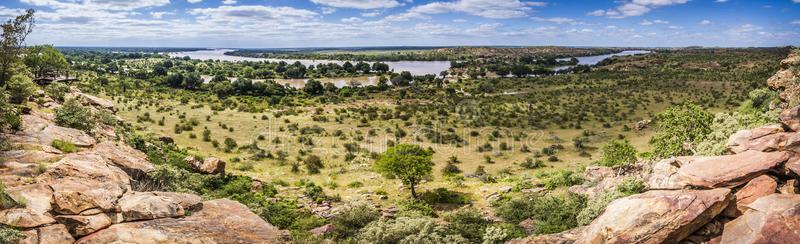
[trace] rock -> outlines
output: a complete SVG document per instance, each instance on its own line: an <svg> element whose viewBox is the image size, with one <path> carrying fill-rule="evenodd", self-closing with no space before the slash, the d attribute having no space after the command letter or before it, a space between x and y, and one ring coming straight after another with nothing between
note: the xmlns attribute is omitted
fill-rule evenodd
<svg viewBox="0 0 800 244"><path fill-rule="evenodd" d="M760 198L747 206L749 210L745 212L742 216L726 224L722 236L721 243L796 243L800 238L800 195L773 194L768 196Z"/></svg>
<svg viewBox="0 0 800 244"><path fill-rule="evenodd" d="M770 125L750 130L741 130L730 136L726 147L731 151L735 153L740 153L749 150L763 151L763 152L780 150L783 146L790 134L785 133L781 125Z"/></svg>
<svg viewBox="0 0 800 244"><path fill-rule="evenodd" d="M75 237L79 237L87 235L98 231L112 225L112 221L110 217L103 213L92 215L65 215L55 216L58 222L65 225L69 231L70 234Z"/></svg>
<svg viewBox="0 0 800 244"><path fill-rule="evenodd" d="M796 75L792 69L784 69L778 71L771 77L767 80L767 84L774 89L783 91L779 95L781 100L790 102L790 104L795 104L800 98L800 86L798 86L795 80L796 79ZM787 123L783 116L781 116L781 120L791 128L796 131L794 127L798 125L798 124Z"/></svg>
<svg viewBox="0 0 800 244"><path fill-rule="evenodd" d="M116 143L107 141L98 144L94 149L95 153L109 160L113 165L118 167L124 171L130 176L134 178L138 178L154 170L154 166L149 162L146 154L131 147L124 143Z"/></svg>
<svg viewBox="0 0 800 244"><path fill-rule="evenodd" d="M169 198L174 202L179 204L184 210L194 210L202 208L202 198L199 196L193 194L172 192L151 192L157 196L161 196Z"/></svg>
<svg viewBox="0 0 800 244"><path fill-rule="evenodd" d="M225 199L219 199L203 202L203 209L183 218L165 218L145 221L129 222L114 225L80 239L76 243L195 243L279 243L280 231L254 214L245 206L237 202Z"/></svg>
<svg viewBox="0 0 800 244"><path fill-rule="evenodd" d="M771 177L767 175L764 175L757 177L749 182L735 194L735 202L726 209L726 216L736 217L742 214L746 209L746 205L751 203L760 198L775 193L777 186L777 182Z"/></svg>
<svg viewBox="0 0 800 244"><path fill-rule="evenodd" d="M518 224L519 227L523 229L526 233L526 234L530 235L534 233L536 225L534 220L529 218L522 221Z"/></svg>
<svg viewBox="0 0 800 244"><path fill-rule="evenodd" d="M578 227L564 232L552 234L533 236L527 237L525 238L512 240L507 243L511 244L568 244L577 243L576 241L581 233L585 230L585 227Z"/></svg>
<svg viewBox="0 0 800 244"><path fill-rule="evenodd" d="M53 193L50 187L44 184L33 184L9 188L4 191L17 202L25 202L25 207L32 210L37 213L42 214L49 212L52 208L51 204L53 197Z"/></svg>
<svg viewBox="0 0 800 244"><path fill-rule="evenodd" d="M24 239L20 240L18 244L38 244L39 242L39 238L38 233L36 229L29 229L31 230L22 231L22 233L25 237Z"/></svg>
<svg viewBox="0 0 800 244"><path fill-rule="evenodd" d="M800 176L800 154L799 156L796 152L792 157L790 157L784 165L785 170L784 171L785 174L789 175L793 174L796 176Z"/></svg>
<svg viewBox="0 0 800 244"><path fill-rule="evenodd" d="M799 190L797 189L800 187L800 183L795 179L791 179L786 181L779 191L784 194L798 194Z"/></svg>
<svg viewBox="0 0 800 244"><path fill-rule="evenodd" d="M0 211L0 223L6 225L15 227L28 228L36 227L45 225L55 223L54 219L42 213L39 213L31 209L25 208L13 208L11 209L7 209Z"/></svg>
<svg viewBox="0 0 800 244"><path fill-rule="evenodd" d="M100 98L92 95L87 94L80 92L79 92L75 94L75 95L82 98L87 102L92 105L98 106L102 108L107 109L111 111L116 111L114 107L113 102L109 100Z"/></svg>
<svg viewBox="0 0 800 244"><path fill-rule="evenodd" d="M320 227L310 230L310 233L317 236L326 234L331 233L335 230L334 225L331 224L327 224Z"/></svg>
<svg viewBox="0 0 800 244"><path fill-rule="evenodd" d="M782 123L793 131L800 131L800 106L796 106L789 109L783 110L780 115L779 118L781 122Z"/></svg>
<svg viewBox="0 0 800 244"><path fill-rule="evenodd" d="M39 243L44 244L70 244L75 242L75 240L70 234L65 226L61 224L52 225L38 228L37 229L37 235L39 239Z"/></svg>
<svg viewBox="0 0 800 244"><path fill-rule="evenodd" d="M107 211L111 211L115 209L116 202L128 189L122 188L119 184L112 182L103 182L95 180L81 178L69 177L60 179L50 185L53 190L53 205L56 212L63 214L78 214L87 209L98 208Z"/></svg>
<svg viewBox="0 0 800 244"><path fill-rule="evenodd" d="M225 172L225 167L226 163L220 159L213 157L207 157L203 162L197 169L202 172L204 173L211 174L224 174Z"/></svg>
<svg viewBox="0 0 800 244"><path fill-rule="evenodd" d="M121 188L130 189L130 177L123 171L116 167L110 166L108 162L102 157L96 154L90 153L81 153L79 154L70 154L59 161L47 167L44 173L41 177L44 179L51 180L67 177L83 178L87 179L100 181L106 183L113 183L118 184Z"/></svg>
<svg viewBox="0 0 800 244"><path fill-rule="evenodd" d="M650 189L681 189L685 186L680 183L678 171L680 168L691 163L699 157L675 157L661 160L655 163L652 168L652 173L647 181L648 187Z"/></svg>
<svg viewBox="0 0 800 244"><path fill-rule="evenodd" d="M724 188L706 190L654 190L616 200L609 204L604 213L587 226L579 238L578 243L624 243L628 242L647 243L662 243L677 242L687 237L707 223L726 207L731 197L731 190Z"/></svg>
<svg viewBox="0 0 800 244"><path fill-rule="evenodd" d="M790 154L786 152L762 152L751 150L739 154L731 155L698 158L693 162L678 169L679 185L683 185L708 188L727 187L734 187L743 184L773 168L777 167L788 160Z"/></svg>
<svg viewBox="0 0 800 244"><path fill-rule="evenodd" d="M53 153L36 150L10 150L8 151L0 152L0 157L7 161L13 161L24 164L33 164L48 163L55 162L59 160L64 156L59 153Z"/></svg>
<svg viewBox="0 0 800 244"><path fill-rule="evenodd" d="M642 120L635 123L634 128L637 130L642 130L646 129L650 126L651 120Z"/></svg>
<svg viewBox="0 0 800 244"><path fill-rule="evenodd" d="M96 142L96 140L84 132L80 130L53 125L49 125L40 132L38 137L41 143L45 145L51 145L54 140L60 140L72 143L79 147L89 147L93 146Z"/></svg>
<svg viewBox="0 0 800 244"><path fill-rule="evenodd" d="M172 217L184 216L184 210L179 204L168 197L156 195L155 193L147 192L131 192L119 199L118 206L123 216L126 221L145 220Z"/></svg>

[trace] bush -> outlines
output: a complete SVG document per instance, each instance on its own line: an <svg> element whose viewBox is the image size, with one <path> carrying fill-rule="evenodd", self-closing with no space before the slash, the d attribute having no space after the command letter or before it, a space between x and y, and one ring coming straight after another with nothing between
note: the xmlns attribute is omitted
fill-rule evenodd
<svg viewBox="0 0 800 244"><path fill-rule="evenodd" d="M66 95L69 91L69 86L63 83L59 82L55 82L46 86L44 90L47 95L51 98L57 101L62 102L64 101Z"/></svg>
<svg viewBox="0 0 800 244"><path fill-rule="evenodd" d="M316 174L320 173L320 169L325 167L324 166L321 160L318 156L314 155L308 155L303 161L304 164L309 174Z"/></svg>
<svg viewBox="0 0 800 244"><path fill-rule="evenodd" d="M5 191L5 185L1 183L0 184L0 209L8 209L18 207L21 205L8 195Z"/></svg>
<svg viewBox="0 0 800 244"><path fill-rule="evenodd" d="M0 130L10 129L17 130L20 128L22 123L17 111L14 107L7 102L7 94L0 88Z"/></svg>
<svg viewBox="0 0 800 244"><path fill-rule="evenodd" d="M604 145L602 149L603 153L602 157L600 161L600 165L608 167L619 166L626 165L634 162L638 159L636 157L637 153L636 149L632 146L628 140L613 140Z"/></svg>
<svg viewBox="0 0 800 244"><path fill-rule="evenodd" d="M778 115L778 111L769 111L764 113L758 112L745 112L719 113L715 114L710 126L711 132L704 137L694 143L696 146L695 155L724 155L727 151L726 145L730 136L739 130L756 128L763 125L777 122Z"/></svg>
<svg viewBox="0 0 800 244"><path fill-rule="evenodd" d="M398 203L399 212L398 215L403 216L415 216L413 217L426 216L435 217L436 213L430 205L425 202L411 199L412 200L405 200Z"/></svg>
<svg viewBox="0 0 800 244"><path fill-rule="evenodd" d="M448 162L444 168L442 168L442 174L447 176L448 175L453 175L458 174L462 172L462 170L452 163Z"/></svg>
<svg viewBox="0 0 800 244"><path fill-rule="evenodd" d="M457 235L446 235L443 228L437 225L434 219L427 217L399 217L395 219L383 219L371 223L362 229L356 237L357 243L469 243L469 241Z"/></svg>
<svg viewBox="0 0 800 244"><path fill-rule="evenodd" d="M0 225L0 243L17 243L26 238L26 235L22 234L20 231L4 225Z"/></svg>
<svg viewBox="0 0 800 244"><path fill-rule="evenodd" d="M561 232L578 226L577 215L585 208L587 199L584 195L574 193L565 191L566 192L551 192L545 195L524 195L521 197L511 199L497 206L495 210L499 216L513 223L518 223L526 219L533 219L536 228L535 234L547 234Z"/></svg>
<svg viewBox="0 0 800 244"><path fill-rule="evenodd" d="M574 171L564 169L560 169L549 173L541 173L537 175L544 187L550 190L560 187L567 187L583 183L583 178L579 174Z"/></svg>
<svg viewBox="0 0 800 244"><path fill-rule="evenodd" d="M467 208L455 211L443 217L448 223L446 226L447 233L461 236L475 243L480 242L484 235L485 230L489 226L490 222L484 218L482 214L474 209Z"/></svg>
<svg viewBox="0 0 800 244"><path fill-rule="evenodd" d="M351 202L342 207L339 214L332 218L331 223L334 225L335 237L341 239L352 236L362 228L366 226L370 223L378 219L380 216L379 212L369 204L365 202Z"/></svg>
<svg viewBox="0 0 800 244"><path fill-rule="evenodd" d="M31 78L24 75L13 75L6 83L6 89L10 95L9 100L11 103L20 104L26 101L31 96L36 92L36 84L32 82Z"/></svg>
<svg viewBox="0 0 800 244"><path fill-rule="evenodd" d="M608 204L617 199L625 196L626 195L617 191L612 191L603 193L592 199L588 202L586 208L580 211L577 218L578 225L587 225L602 213Z"/></svg>
<svg viewBox="0 0 800 244"><path fill-rule="evenodd" d="M616 186L616 191L622 193L626 196L632 195L644 192L646 187L643 181L637 178L633 177L627 177L621 182Z"/></svg>
<svg viewBox="0 0 800 244"><path fill-rule="evenodd" d="M430 205L439 204L468 204L471 200L462 193L449 190L445 188L437 188L432 191L426 191L422 193L420 197L422 201Z"/></svg>
<svg viewBox="0 0 800 244"><path fill-rule="evenodd" d="M542 160L538 159L535 160L531 158L526 158L525 161L520 164L521 167L528 169L532 169L544 167L544 163Z"/></svg>
<svg viewBox="0 0 800 244"><path fill-rule="evenodd" d="M90 132L95 127L96 123L92 112L75 99L69 99L60 107L55 110L55 122L60 126L68 127Z"/></svg>
<svg viewBox="0 0 800 244"><path fill-rule="evenodd" d="M76 145L70 142L60 140L56 139L57 140L52 141L51 146L65 153L73 153L78 151L78 149Z"/></svg>
<svg viewBox="0 0 800 244"><path fill-rule="evenodd" d="M691 148L686 148L684 144L693 142L701 139L711 132L710 126L713 120L713 115L697 105L691 104L685 104L680 106L672 107L663 112L656 115L655 119L656 123L657 133L649 140L653 148L653 152L656 157L666 158L672 156L678 156L689 155L692 153Z"/></svg>

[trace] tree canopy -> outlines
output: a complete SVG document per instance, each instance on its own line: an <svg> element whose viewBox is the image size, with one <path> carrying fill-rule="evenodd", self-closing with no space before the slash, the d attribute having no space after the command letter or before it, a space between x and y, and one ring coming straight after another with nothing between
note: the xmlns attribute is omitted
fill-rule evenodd
<svg viewBox="0 0 800 244"><path fill-rule="evenodd" d="M433 165L432 158L433 152L424 149L417 145L409 144L399 144L388 149L383 153L374 166L376 171L388 178L394 177L400 179L404 184L409 186L413 197L417 199L415 188L423 179L431 174Z"/></svg>

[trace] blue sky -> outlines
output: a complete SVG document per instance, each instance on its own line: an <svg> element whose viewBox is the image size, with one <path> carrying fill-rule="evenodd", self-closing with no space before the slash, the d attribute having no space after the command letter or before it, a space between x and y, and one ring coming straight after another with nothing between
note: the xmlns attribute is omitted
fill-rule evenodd
<svg viewBox="0 0 800 244"><path fill-rule="evenodd" d="M521 45L604 46L767 46L800 45L800 0L747 1L742 0L431 0L1 0L0 5L0 18L7 19L27 8L37 9L37 27L29 39L30 44L53 44L61 46L118 46L267 48L274 47L383 46Z"/></svg>

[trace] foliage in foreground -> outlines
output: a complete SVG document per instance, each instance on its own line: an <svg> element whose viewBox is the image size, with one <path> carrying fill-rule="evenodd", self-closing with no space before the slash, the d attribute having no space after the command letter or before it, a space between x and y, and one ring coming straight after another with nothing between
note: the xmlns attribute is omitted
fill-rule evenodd
<svg viewBox="0 0 800 244"><path fill-rule="evenodd" d="M566 191L556 191L541 195L536 194L517 197L498 204L495 209L497 215L512 223L518 223L527 219L532 219L536 227L535 234L543 234L558 233L578 226L577 216L586 206L587 200L586 196Z"/></svg>
<svg viewBox="0 0 800 244"><path fill-rule="evenodd" d="M693 154L691 147L686 146L712 132L710 126L713 119L713 115L699 106L692 104L684 104L679 106L671 107L655 116L656 127L658 132L650 139L654 155L657 157L664 158L672 156L683 156Z"/></svg>
<svg viewBox="0 0 800 244"><path fill-rule="evenodd" d="M602 149L603 153L602 157L600 161L600 165L610 167L625 165L635 162L637 160L636 156L637 152L634 146L632 146L628 140L613 140L604 145Z"/></svg>

